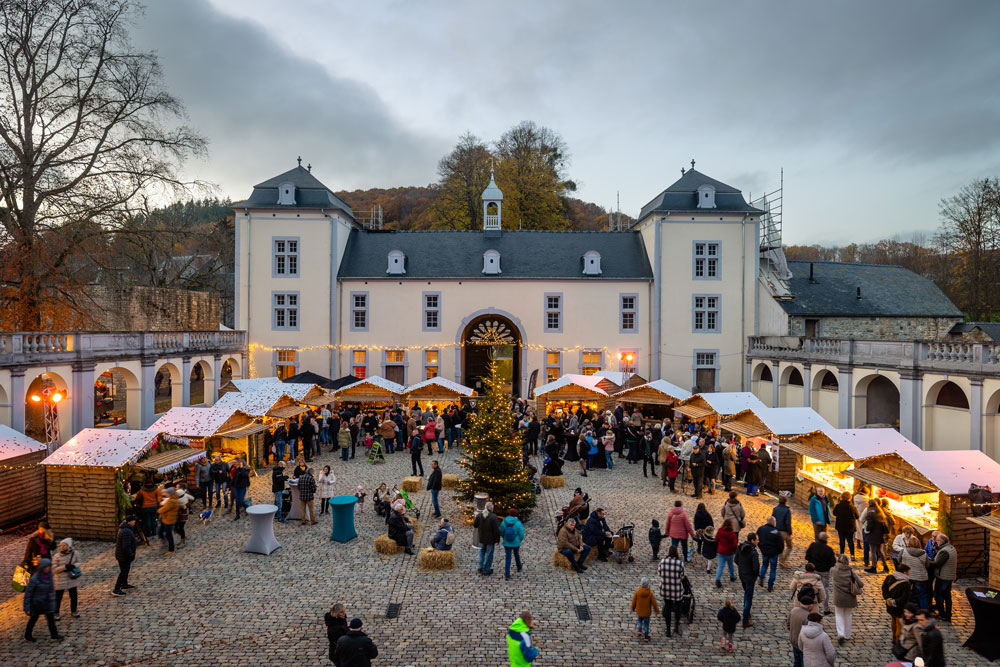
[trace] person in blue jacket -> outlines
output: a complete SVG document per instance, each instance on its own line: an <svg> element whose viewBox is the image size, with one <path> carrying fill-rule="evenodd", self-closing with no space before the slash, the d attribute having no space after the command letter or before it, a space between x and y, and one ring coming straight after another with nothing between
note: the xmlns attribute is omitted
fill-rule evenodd
<svg viewBox="0 0 1000 667"><path fill-rule="evenodd" d="M820 533L826 532L827 527L830 523L829 504L826 497L826 493L824 487L819 487L816 492L809 501L809 512L814 531L814 539L818 542Z"/></svg>
<svg viewBox="0 0 1000 667"><path fill-rule="evenodd" d="M518 513L515 508L509 509L505 518L500 527L500 532L502 540L502 544L505 550L505 579L510 579L510 570L512 554L515 560L517 571L522 572L522 564L519 553L520 546L524 539L525 535L524 526L518 517Z"/></svg>
<svg viewBox="0 0 1000 667"><path fill-rule="evenodd" d="M612 543L611 539L612 533L605 519L605 513L603 509L599 508L590 516L585 525L582 536L583 542L592 548L597 546L598 552L598 560L603 561L607 561L610 548Z"/></svg>
<svg viewBox="0 0 1000 667"><path fill-rule="evenodd" d="M787 505L787 497L783 495L778 498L778 505L772 509L772 515L776 520L776 526L784 542L784 548L779 557L779 561L782 565L786 562L792 550L792 530L791 513L790 509Z"/></svg>
<svg viewBox="0 0 1000 667"><path fill-rule="evenodd" d="M60 640L64 637L58 633L55 623L56 596L54 586L54 578L50 559L44 558L39 563L38 568L30 578L24 593L23 610L30 617L23 638L30 643L38 641L31 634L40 614L45 616L50 634L52 639Z"/></svg>
<svg viewBox="0 0 1000 667"><path fill-rule="evenodd" d="M511 667L529 667L539 655L539 649L533 646L531 634L533 627L533 618L531 612L523 611L509 628L506 638L510 663Z"/></svg>

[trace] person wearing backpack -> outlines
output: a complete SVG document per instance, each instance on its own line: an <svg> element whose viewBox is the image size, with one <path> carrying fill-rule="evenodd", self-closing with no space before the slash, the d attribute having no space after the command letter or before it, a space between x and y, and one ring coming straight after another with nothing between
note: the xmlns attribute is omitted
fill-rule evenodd
<svg viewBox="0 0 1000 667"><path fill-rule="evenodd" d="M518 517L518 513L516 509L512 508L508 510L507 515L501 525L502 544L505 550L505 579L510 579L511 556L513 555L518 572L522 571L522 565L519 550L525 536L524 526Z"/></svg>
<svg viewBox="0 0 1000 667"><path fill-rule="evenodd" d="M454 543L455 537L454 528L451 526L447 517L441 519L438 531L432 539L431 544L432 548L436 550L443 551L451 550Z"/></svg>

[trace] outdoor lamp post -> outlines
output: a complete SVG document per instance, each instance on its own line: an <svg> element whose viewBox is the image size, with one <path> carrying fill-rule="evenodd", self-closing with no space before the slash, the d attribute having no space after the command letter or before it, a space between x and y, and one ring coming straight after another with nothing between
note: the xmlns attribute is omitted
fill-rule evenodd
<svg viewBox="0 0 1000 667"><path fill-rule="evenodd" d="M58 414L58 405L66 396L53 386L45 386L40 393L30 395L30 400L36 403L42 403L47 452L50 455L60 445L60 432Z"/></svg>
<svg viewBox="0 0 1000 667"><path fill-rule="evenodd" d="M628 388L629 386L630 380L635 371L634 357L633 353L629 352L625 353L619 352L617 356L619 364L619 370L622 374L622 388Z"/></svg>

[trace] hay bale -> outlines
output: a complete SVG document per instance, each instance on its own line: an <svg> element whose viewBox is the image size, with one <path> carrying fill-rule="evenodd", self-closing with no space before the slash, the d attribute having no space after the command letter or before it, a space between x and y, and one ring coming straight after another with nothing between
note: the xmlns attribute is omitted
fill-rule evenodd
<svg viewBox="0 0 1000 667"><path fill-rule="evenodd" d="M406 514L405 518L409 524L413 527L414 533L415 536L419 534L421 529L420 523L417 517L414 515Z"/></svg>
<svg viewBox="0 0 1000 667"><path fill-rule="evenodd" d="M540 485L544 488L561 488L565 486L565 478L563 475L555 476L548 476L542 475L540 479Z"/></svg>
<svg viewBox="0 0 1000 667"><path fill-rule="evenodd" d="M413 493L421 490L423 480L422 477L416 476L408 476L403 479L401 487L404 490L408 493Z"/></svg>
<svg viewBox="0 0 1000 667"><path fill-rule="evenodd" d="M387 533L386 533L374 538L374 547L376 552L391 555L399 553L403 550L403 547L399 546L394 540L389 538Z"/></svg>
<svg viewBox="0 0 1000 667"><path fill-rule="evenodd" d="M454 489L459 487L460 483L460 479L458 475L452 474L442 474L442 489Z"/></svg>
<svg viewBox="0 0 1000 667"><path fill-rule="evenodd" d="M569 570L573 569L568 559L557 549L554 552L552 561L554 566L564 569ZM596 558L597 552L597 548L592 548L588 554L584 564L589 564L592 560Z"/></svg>
<svg viewBox="0 0 1000 667"><path fill-rule="evenodd" d="M453 550L441 551L428 547L420 551L420 568L424 570L455 570L455 556Z"/></svg>

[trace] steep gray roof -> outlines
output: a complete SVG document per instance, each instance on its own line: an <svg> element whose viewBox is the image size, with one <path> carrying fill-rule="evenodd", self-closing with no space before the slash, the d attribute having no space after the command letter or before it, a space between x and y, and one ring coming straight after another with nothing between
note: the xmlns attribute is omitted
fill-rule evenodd
<svg viewBox="0 0 1000 667"><path fill-rule="evenodd" d="M235 208L286 208L339 209L353 217L351 207L314 176L305 168L299 166L255 185L251 195L246 201L233 203ZM278 190L279 184L291 182L296 187L295 206L278 206Z"/></svg>
<svg viewBox="0 0 1000 667"><path fill-rule="evenodd" d="M949 333L955 335L972 332L976 328L995 342L1000 342L1000 322L960 322L953 326Z"/></svg>
<svg viewBox="0 0 1000 667"><path fill-rule="evenodd" d="M782 307L790 316L834 316L961 317L962 313L932 281L900 266L821 261L789 261L788 266L794 276L788 281L793 300L778 300ZM809 280L810 264L813 268L814 283ZM861 288L861 299L857 299L857 290Z"/></svg>
<svg viewBox="0 0 1000 667"><path fill-rule="evenodd" d="M699 172L693 168L684 173L682 177L654 198L642 208L637 220L641 220L653 212L710 212L715 211L727 213L763 213L763 211L747 204L739 190ZM715 209L698 209L697 188L705 184L712 185L715 189Z"/></svg>
<svg viewBox="0 0 1000 667"><path fill-rule="evenodd" d="M492 279L515 278L572 278L584 280L619 279L652 280L652 273L641 236L638 232L556 231L503 231L498 235L475 231L400 231L352 230L339 271L339 278L385 278L389 251L399 249L406 255L406 274L388 278L458 279L483 277L483 253L490 248L499 252L502 273L498 276L487 276ZM597 250L601 256L602 275L583 276L582 256L589 250Z"/></svg>

